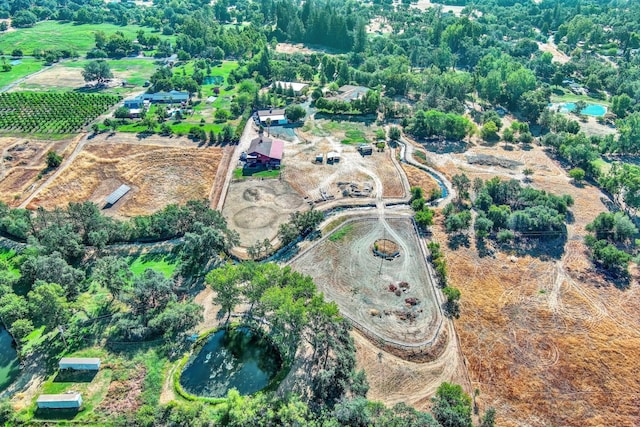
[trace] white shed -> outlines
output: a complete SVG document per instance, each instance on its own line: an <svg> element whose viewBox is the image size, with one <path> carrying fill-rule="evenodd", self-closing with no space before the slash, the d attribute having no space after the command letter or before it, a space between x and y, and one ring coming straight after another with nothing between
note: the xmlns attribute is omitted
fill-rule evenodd
<svg viewBox="0 0 640 427"><path fill-rule="evenodd" d="M101 362L99 358L62 358L59 362L59 369L62 370L68 369L77 370L99 370Z"/></svg>
<svg viewBox="0 0 640 427"><path fill-rule="evenodd" d="M82 404L82 398L80 393L72 392L73 393L57 394L44 394L39 396L37 400L37 407L44 409L78 409Z"/></svg>

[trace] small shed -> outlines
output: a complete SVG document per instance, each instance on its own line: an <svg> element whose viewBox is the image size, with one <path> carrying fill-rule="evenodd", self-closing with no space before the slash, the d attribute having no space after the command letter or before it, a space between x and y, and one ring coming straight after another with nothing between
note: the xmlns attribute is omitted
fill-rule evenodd
<svg viewBox="0 0 640 427"><path fill-rule="evenodd" d="M338 152L332 151L327 154L327 163L336 163L340 161L340 155Z"/></svg>
<svg viewBox="0 0 640 427"><path fill-rule="evenodd" d="M39 396L37 400L37 407L40 409L79 409L82 404L82 397L80 393L72 392L73 393L57 394L44 394Z"/></svg>
<svg viewBox="0 0 640 427"><path fill-rule="evenodd" d="M68 369L75 370L99 370L101 362L99 358L62 358L59 362L59 369L62 370Z"/></svg>
<svg viewBox="0 0 640 427"><path fill-rule="evenodd" d="M372 155L373 151L373 147L370 145L366 144L362 144L358 146L358 151L359 151L361 155L365 156L366 155Z"/></svg>
<svg viewBox="0 0 640 427"><path fill-rule="evenodd" d="M108 196L105 200L106 204L105 207L109 207L113 205L126 194L130 191L130 187L124 184Z"/></svg>
<svg viewBox="0 0 640 427"><path fill-rule="evenodd" d="M324 163L324 155L322 154L317 154L315 157L315 163L322 164Z"/></svg>

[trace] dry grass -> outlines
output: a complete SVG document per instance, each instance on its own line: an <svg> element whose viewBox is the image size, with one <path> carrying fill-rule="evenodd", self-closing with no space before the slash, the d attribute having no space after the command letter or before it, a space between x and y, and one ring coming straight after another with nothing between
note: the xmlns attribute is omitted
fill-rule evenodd
<svg viewBox="0 0 640 427"><path fill-rule="evenodd" d="M131 413L135 412L141 405L140 399L143 387L144 380L146 373L146 369L141 368L132 371L132 377L125 380L115 380L110 383L107 393L97 410L111 416L116 416L120 414Z"/></svg>
<svg viewBox="0 0 640 427"><path fill-rule="evenodd" d="M625 292L605 283L592 269L583 242L584 226L605 209L600 200L601 192L591 186L575 187L561 170L537 147L530 151L510 151L476 147L474 151L488 152L521 162L535 171L532 185L558 194L567 193L575 198L574 221L568 225L568 240L561 260L546 260L530 257L512 258L509 254L497 252L495 257L480 258L473 246L452 251L443 245L453 286L462 289L461 317L456 326L473 385L481 390L480 407L494 406L498 410L498 425L516 426L571 425L606 425L631 426L640 424L640 379L637 366L640 353L640 322L634 314L640 310L640 290L636 282ZM517 177L522 171L466 164L462 154L439 156L439 162L453 174L465 171L470 178ZM447 241L440 225L433 232L439 242Z"/></svg>
<svg viewBox="0 0 640 427"><path fill-rule="evenodd" d="M71 201L91 200L101 206L104 202L104 198L124 182L133 189L107 212L125 217L151 213L171 203L183 203L189 200L207 198L211 190L221 156L221 149L214 147L205 148L148 144L144 141L135 145L117 141L109 142L103 140L90 142L77 157L72 164L34 199L30 207L41 206L48 208L64 205Z"/></svg>
<svg viewBox="0 0 640 427"><path fill-rule="evenodd" d="M67 153L77 140L45 141L22 138L0 137L0 200L14 207L18 206L36 187L38 175L46 169L45 157L48 151L53 150L63 155Z"/></svg>
<svg viewBox="0 0 640 427"><path fill-rule="evenodd" d="M433 189L439 189L439 186L432 176L422 170L408 164L402 163L401 165L408 179L410 187L418 187L422 188L424 194L428 196Z"/></svg>

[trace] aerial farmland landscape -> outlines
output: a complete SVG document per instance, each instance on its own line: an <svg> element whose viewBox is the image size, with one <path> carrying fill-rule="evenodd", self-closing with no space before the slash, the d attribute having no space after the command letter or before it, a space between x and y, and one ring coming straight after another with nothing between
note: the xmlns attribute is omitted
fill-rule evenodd
<svg viewBox="0 0 640 427"><path fill-rule="evenodd" d="M640 160L640 7L635 0L349 0L152 0L0 0L0 426L352 426L357 427L640 426L640 316L639 254Z"/></svg>

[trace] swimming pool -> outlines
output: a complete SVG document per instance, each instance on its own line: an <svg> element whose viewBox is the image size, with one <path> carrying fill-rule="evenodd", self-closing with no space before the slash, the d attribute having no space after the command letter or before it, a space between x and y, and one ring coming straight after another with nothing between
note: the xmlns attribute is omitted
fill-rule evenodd
<svg viewBox="0 0 640 427"><path fill-rule="evenodd" d="M581 114L598 117L604 116L607 111L607 107L602 105L596 104L588 104L585 108L581 110ZM559 110L557 111L565 113L574 111L576 108L576 103L565 103L558 106Z"/></svg>

